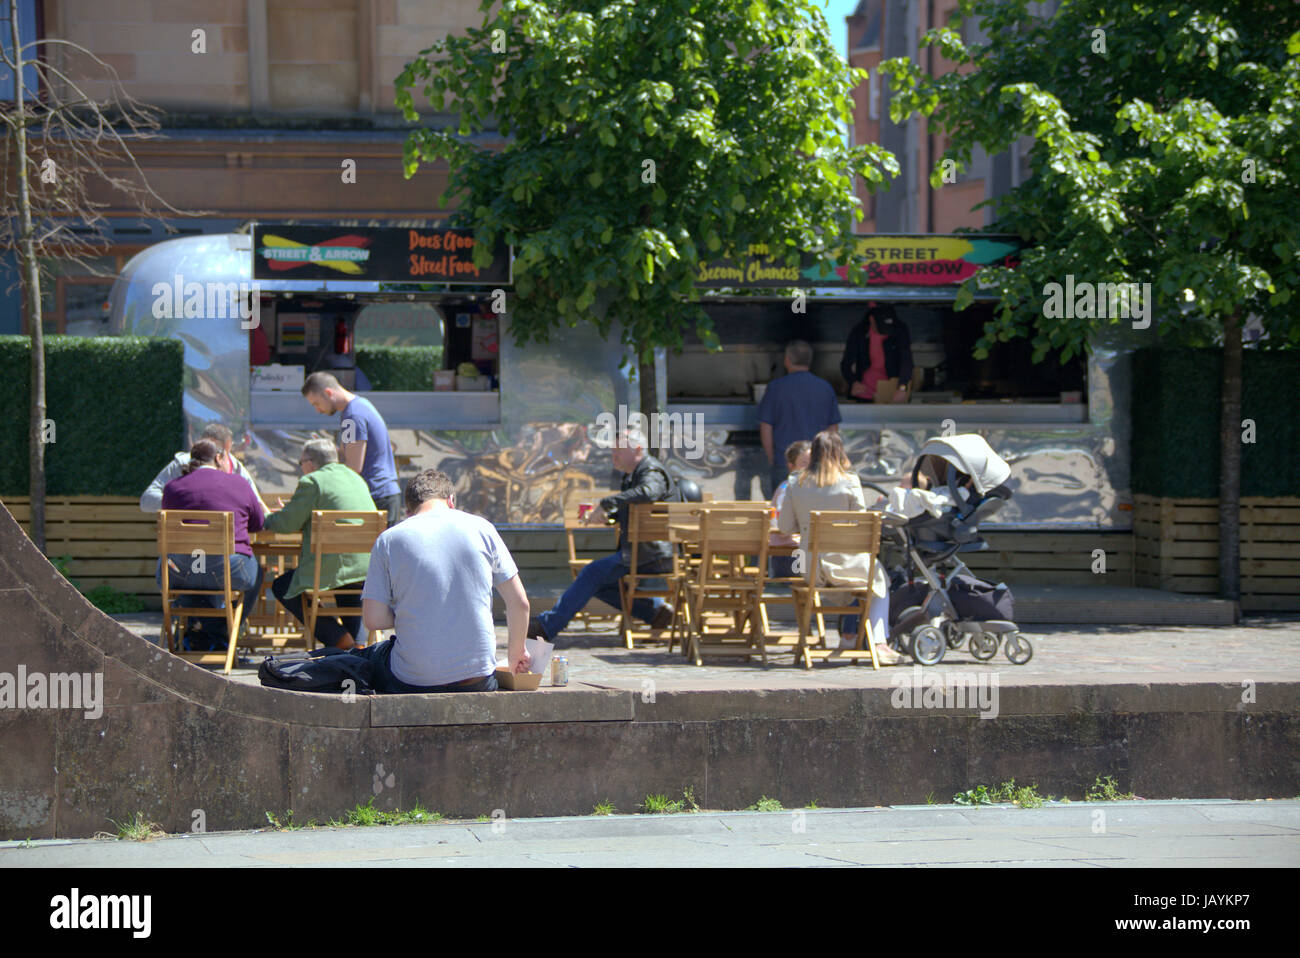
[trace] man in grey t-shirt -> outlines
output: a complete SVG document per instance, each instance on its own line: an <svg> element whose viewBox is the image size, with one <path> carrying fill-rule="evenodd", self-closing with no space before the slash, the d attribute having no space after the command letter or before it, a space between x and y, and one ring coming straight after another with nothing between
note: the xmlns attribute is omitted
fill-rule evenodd
<svg viewBox="0 0 1300 958"><path fill-rule="evenodd" d="M492 590L495 586L506 604L509 664L513 672L526 672L531 664L524 646L530 607L515 564L494 526L484 519L455 509L451 481L442 471L426 470L409 482L404 494L408 517L380 535L373 548L363 594L363 618L367 630L394 629L394 638L365 651L376 666L376 687L380 692L495 691L496 644L492 613Z"/></svg>

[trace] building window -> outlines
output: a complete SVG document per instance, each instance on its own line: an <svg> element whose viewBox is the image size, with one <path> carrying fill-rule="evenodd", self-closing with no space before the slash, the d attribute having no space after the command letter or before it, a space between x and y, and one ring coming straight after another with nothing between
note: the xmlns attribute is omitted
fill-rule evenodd
<svg viewBox="0 0 1300 958"><path fill-rule="evenodd" d="M5 64L13 58L10 18L10 3L16 0L0 0L0 47L3 51L3 57L0 61L0 102L11 102L16 98L13 71ZM17 0L18 6L20 37L24 49L23 54L25 58L32 59L36 56L37 50L26 46L42 35L37 0ZM27 67L23 72L24 99L34 99L39 96L39 75L35 67Z"/></svg>
<svg viewBox="0 0 1300 958"><path fill-rule="evenodd" d="M62 259L46 259L41 262L42 324L44 333L83 336L107 335L109 322L109 296L116 276L137 250L129 250L89 258L83 263ZM23 302L23 333L29 333L30 325L25 295Z"/></svg>

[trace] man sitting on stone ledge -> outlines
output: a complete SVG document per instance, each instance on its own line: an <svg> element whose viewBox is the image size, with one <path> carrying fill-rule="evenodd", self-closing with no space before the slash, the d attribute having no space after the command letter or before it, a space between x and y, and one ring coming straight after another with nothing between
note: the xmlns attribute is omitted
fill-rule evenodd
<svg viewBox="0 0 1300 958"><path fill-rule="evenodd" d="M363 621L368 630L395 629L393 638L355 652L375 663L373 685L379 692L402 693L469 691L496 691L496 643L492 612L492 590L494 586L505 601L510 669L526 673L531 663L524 644L529 617L529 603L514 561L493 525L482 518L455 509L452 481L441 471L426 470L409 482L404 493L408 518L382 533L373 548L363 594Z"/></svg>

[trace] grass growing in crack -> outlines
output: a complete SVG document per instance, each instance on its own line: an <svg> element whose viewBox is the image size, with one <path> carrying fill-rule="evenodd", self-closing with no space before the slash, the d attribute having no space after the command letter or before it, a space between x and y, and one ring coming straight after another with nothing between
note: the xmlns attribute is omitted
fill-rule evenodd
<svg viewBox="0 0 1300 958"><path fill-rule="evenodd" d="M441 821L443 817L440 813L427 811L417 802L412 809L405 811L398 810L390 812L374 808L372 796L364 805L358 805L346 813L343 820L332 820L326 823L331 827L352 826L427 824Z"/></svg>
<svg viewBox="0 0 1300 958"><path fill-rule="evenodd" d="M816 809L819 807L817 801L813 798L804 808L811 809Z"/></svg>
<svg viewBox="0 0 1300 958"><path fill-rule="evenodd" d="M117 832L98 832L94 837L118 840L147 841L151 839L165 836L165 830L156 823L146 820L142 813L138 812L133 816L120 823L109 818L110 823L115 826Z"/></svg>
<svg viewBox="0 0 1300 958"><path fill-rule="evenodd" d="M925 801L925 805L935 805L939 804L935 797L933 790L927 794Z"/></svg>
<svg viewBox="0 0 1300 958"><path fill-rule="evenodd" d="M1118 784L1112 775L1103 777L1099 775L1085 793L1084 800L1090 802L1121 801L1131 800L1136 796L1131 792L1125 793L1119 791Z"/></svg>
<svg viewBox="0 0 1300 958"><path fill-rule="evenodd" d="M974 806L1010 803L1023 808L1037 808L1050 801L1056 801L1051 795L1044 797L1038 793L1036 784L1018 786L1012 779L1000 785L990 787L982 785L964 792L957 793L953 798L953 804ZM931 803L927 796L927 804Z"/></svg>
<svg viewBox="0 0 1300 958"><path fill-rule="evenodd" d="M693 787L685 787L681 799L673 800L662 794L648 794L640 807L645 814L675 814L700 811L700 807L694 798Z"/></svg>
<svg viewBox="0 0 1300 958"><path fill-rule="evenodd" d="M279 831L289 831L315 827L315 820L310 820L306 823L295 822L293 818L294 812L290 810L285 813L283 819L271 812L264 812L268 822L273 829Z"/></svg>
<svg viewBox="0 0 1300 958"><path fill-rule="evenodd" d="M782 804L779 800L763 796L754 804L743 810L749 811L769 812L785 810Z"/></svg>
<svg viewBox="0 0 1300 958"><path fill-rule="evenodd" d="M593 808L592 815L605 816L616 813L616 809L612 802L608 801L604 801L596 804Z"/></svg>

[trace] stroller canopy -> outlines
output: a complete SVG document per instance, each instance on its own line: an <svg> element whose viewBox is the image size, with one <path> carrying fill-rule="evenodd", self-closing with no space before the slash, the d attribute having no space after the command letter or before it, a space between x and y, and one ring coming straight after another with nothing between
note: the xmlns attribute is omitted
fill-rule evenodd
<svg viewBox="0 0 1300 958"><path fill-rule="evenodd" d="M1011 469L1007 462L995 453L983 437L976 434L965 434L927 440L920 451L919 456L933 455L946 461L959 470L971 476L974 488L981 496L1005 482L1010 477Z"/></svg>

